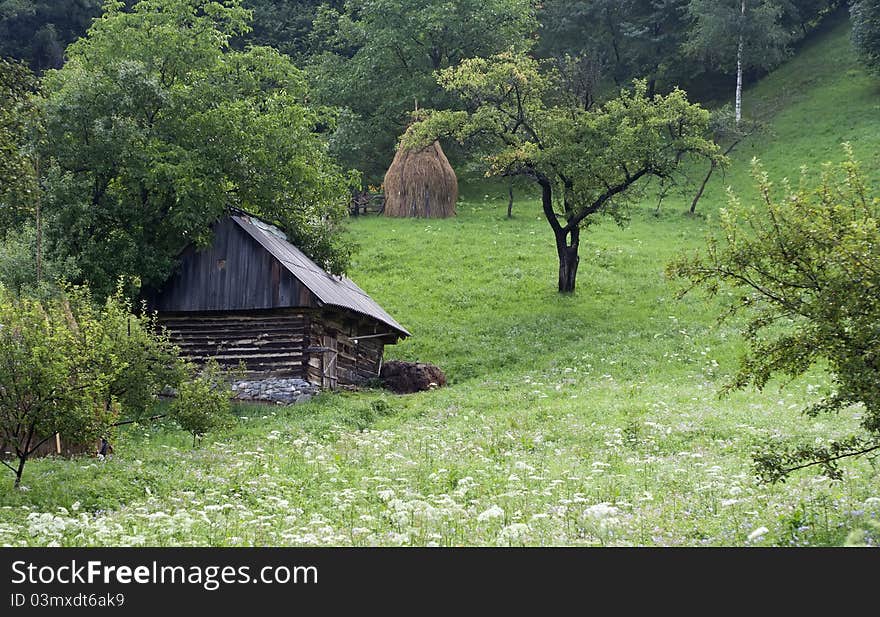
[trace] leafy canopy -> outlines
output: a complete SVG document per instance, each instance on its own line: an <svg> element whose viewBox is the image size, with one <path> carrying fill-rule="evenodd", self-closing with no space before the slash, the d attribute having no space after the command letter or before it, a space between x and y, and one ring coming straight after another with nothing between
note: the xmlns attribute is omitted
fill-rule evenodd
<svg viewBox="0 0 880 617"><path fill-rule="evenodd" d="M34 100L34 94L37 88L37 80L25 65L14 60L0 57L0 229L5 230L18 225L28 218L36 190L35 172L30 149L30 138L39 119Z"/></svg>
<svg viewBox="0 0 880 617"><path fill-rule="evenodd" d="M788 2L781 0L705 0L690 0L688 10L692 26L684 48L695 56L705 58L723 70L730 70L736 66L740 42L742 42L742 60L744 69L759 68L770 69L785 57L793 33L783 25ZM744 16L741 10L744 3L746 10Z"/></svg>
<svg viewBox="0 0 880 617"><path fill-rule="evenodd" d="M102 0L0 0L0 56L11 56L26 62L34 71L41 72L50 68L59 68L64 62L64 47L84 33L93 18L100 14Z"/></svg>
<svg viewBox="0 0 880 617"><path fill-rule="evenodd" d="M597 65L603 78L612 81L616 88L622 87L634 78L645 78L651 86L659 80L665 82L665 90L675 78L685 74L686 62L679 51L687 32L687 0L547 0L539 4L538 17L541 23L541 37L537 47L538 54L544 57L560 57L566 55L588 58Z"/></svg>
<svg viewBox="0 0 880 617"><path fill-rule="evenodd" d="M373 181L380 181L392 159L396 142L406 127L414 106L444 108L455 102L437 84L433 72L456 65L464 59L498 53L517 41L525 45L537 27L531 0L349 0L341 11L326 6L318 12L312 35L315 54L311 61L316 91L322 101L344 108L346 113L334 138L333 149L340 159L361 170Z"/></svg>
<svg viewBox="0 0 880 617"><path fill-rule="evenodd" d="M823 360L833 374L835 391L806 411L811 415L839 410L856 403L864 406L861 424L866 434L827 446L794 448L771 447L758 457L760 474L772 480L783 478L791 469L820 463L828 474L837 476L836 460L880 447L880 303L880 197L873 193L847 146L847 160L836 166L827 166L814 186L804 174L796 187L785 181L775 186L757 162L754 166L759 198L745 204L731 194L730 205L721 214L721 239L710 238L704 254L682 258L670 265L669 272L707 290L712 295L732 293L730 312L743 311L750 317L744 333L750 347L728 389L765 386L773 375L796 377Z"/></svg>
<svg viewBox="0 0 880 617"><path fill-rule="evenodd" d="M85 37L69 47L67 65L46 75L47 158L53 160L47 174L47 216L52 247L57 255L74 257L96 293L111 293L120 274L138 276L147 288L156 288L167 278L181 249L189 242L207 243L211 223L232 206L274 219L304 251L325 267L338 273L344 269L349 254L336 233L344 216L350 180L328 157L324 134L334 124L333 112L310 105L305 77L287 58L269 47L251 47L241 52L230 48L229 39L248 30L249 12L236 0L143 0L127 12L121 2L110 1Z"/></svg>
<svg viewBox="0 0 880 617"><path fill-rule="evenodd" d="M689 154L715 156L718 148L705 138L709 112L688 102L685 93L677 89L668 95L648 97L645 82L635 82L635 87L593 109L585 109L578 97L565 87L557 72L525 54L511 51L486 59L474 58L439 73L440 85L461 99L467 111L424 111L405 136L401 145L411 147L428 143L439 135L451 135L460 141L475 140L482 152L488 175L522 175L555 189L561 211L549 217L551 223L572 229L589 222L588 216L602 211L623 220L626 205L640 198L643 186L638 180L652 176L673 179L683 157Z"/></svg>

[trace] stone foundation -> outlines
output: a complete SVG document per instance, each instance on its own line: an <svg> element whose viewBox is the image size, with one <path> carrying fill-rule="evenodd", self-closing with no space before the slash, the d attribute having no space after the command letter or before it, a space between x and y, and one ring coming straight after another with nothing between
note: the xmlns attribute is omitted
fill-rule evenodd
<svg viewBox="0 0 880 617"><path fill-rule="evenodd" d="M320 392L320 388L304 380L296 378L266 378L268 379L238 381L231 386L234 393L234 400L284 404L286 405L306 402Z"/></svg>

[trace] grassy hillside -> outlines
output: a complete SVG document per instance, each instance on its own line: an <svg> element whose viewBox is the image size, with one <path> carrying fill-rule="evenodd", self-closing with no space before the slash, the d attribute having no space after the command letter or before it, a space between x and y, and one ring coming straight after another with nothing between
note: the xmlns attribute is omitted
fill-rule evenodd
<svg viewBox="0 0 880 617"><path fill-rule="evenodd" d="M795 56L744 94L744 114L766 124L767 130L743 143L734 154L726 179L717 178L705 197L710 210L726 200L724 189L730 185L743 195L751 185L750 164L752 157L758 157L773 179L789 178L797 181L802 166L807 165L813 173L819 172L822 162L839 161L843 158L842 144L849 141L854 147L855 153L874 182L880 181L880 81L870 75L857 63L851 47L848 15L845 10L840 12L819 31L804 43Z"/></svg>
<svg viewBox="0 0 880 617"><path fill-rule="evenodd" d="M675 300L676 285L664 279L663 265L680 251L699 247L711 223L681 215L685 200L670 200L657 218L650 203L635 212L627 229L604 223L585 234L577 295L562 298L555 291L555 256L550 232L534 201L518 203L509 221L503 196L470 193L455 219L440 222L362 217L351 224L360 248L350 275L415 335L387 356L435 362L448 373L450 387L402 398L379 391L322 395L312 403L288 408L241 407L239 425L193 449L187 436L162 424L134 428L119 435L113 460L41 460L25 470L26 492L12 492L10 477L0 487L0 544L393 545L838 545L854 530L870 529L880 516L880 476L867 460L850 463L845 482L834 483L805 471L781 486L756 484L750 467L752 450L771 437L815 443L847 434L858 424L858 407L834 417L804 418L798 411L828 389L827 377L818 370L793 383L717 398L719 386L734 369L741 346L735 323L716 324L720 306L697 295ZM725 181L745 190L747 159L759 153L773 174L839 156L838 143L849 139L877 177L878 86L853 65L844 24L837 24L804 49L802 53L746 95L747 105L765 105L774 131L742 147ZM710 213L723 203L720 180L700 207Z"/></svg>

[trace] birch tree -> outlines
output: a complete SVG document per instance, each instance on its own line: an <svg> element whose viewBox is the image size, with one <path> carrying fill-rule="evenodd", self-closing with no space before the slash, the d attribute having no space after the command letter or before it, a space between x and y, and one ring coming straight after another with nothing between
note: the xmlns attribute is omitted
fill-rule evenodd
<svg viewBox="0 0 880 617"><path fill-rule="evenodd" d="M691 32L684 49L691 55L704 60L719 70L736 72L735 119L738 126L742 119L742 96L745 72L754 69L770 69L785 57L791 36L782 23L786 3L776 0L691 0L688 9L691 20Z"/></svg>

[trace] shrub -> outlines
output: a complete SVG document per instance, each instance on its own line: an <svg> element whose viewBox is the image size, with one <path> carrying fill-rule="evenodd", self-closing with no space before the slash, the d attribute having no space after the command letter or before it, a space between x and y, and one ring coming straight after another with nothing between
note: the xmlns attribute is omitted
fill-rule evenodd
<svg viewBox="0 0 880 617"><path fill-rule="evenodd" d="M784 181L778 190L756 162L755 171L760 198L746 206L733 196L721 219L722 242L710 238L707 253L670 264L669 273L689 279L693 286L702 286L712 294L730 290L734 302L730 312L745 311L750 317L744 333L751 346L729 388L742 388L752 384L762 389L773 375L798 376L820 361L828 362L837 391L805 411L810 415L836 411L857 403L864 406L861 422L864 433L823 446L808 445L789 449L770 444L755 457L759 475L768 480L784 479L793 470L819 464L830 477L839 477L838 460L880 449L880 303L880 198L872 193L848 145L847 159L838 166L827 165L818 184L811 186L805 175L796 189Z"/></svg>
<svg viewBox="0 0 880 617"><path fill-rule="evenodd" d="M11 291L0 283L0 444L13 451L19 463L14 467L3 461L16 475L15 485L19 486L26 461L47 441L59 433L69 442L86 443L102 436L108 437L116 419L123 412L136 419L150 408L158 392L166 385L176 386L186 377L185 364L165 333L158 332L154 316L146 313L136 315L121 289L101 306L95 305L88 288L72 287L62 290L42 288L43 299Z"/></svg>
<svg viewBox="0 0 880 617"><path fill-rule="evenodd" d="M139 419L151 409L158 394L167 386L176 387L188 377L187 364L179 357L179 350L171 341L166 331L159 327L155 313L149 313L143 304L137 314L124 292L124 283L120 281L116 294L107 299L102 310L108 344L116 360L126 368L113 379L108 390L108 398L117 401L130 419Z"/></svg>
<svg viewBox="0 0 880 617"><path fill-rule="evenodd" d="M170 407L170 414L182 429L192 434L194 448L198 440L210 431L230 426L233 422L231 411L232 390L227 375L215 360L209 360L200 374L189 380L183 382L179 385L176 398Z"/></svg>

